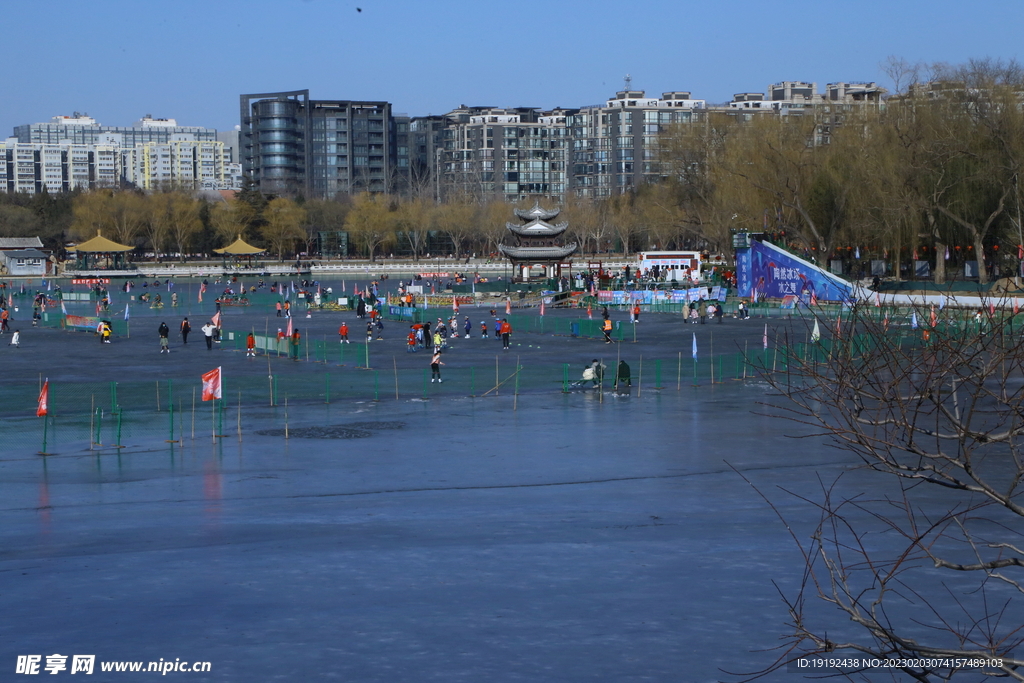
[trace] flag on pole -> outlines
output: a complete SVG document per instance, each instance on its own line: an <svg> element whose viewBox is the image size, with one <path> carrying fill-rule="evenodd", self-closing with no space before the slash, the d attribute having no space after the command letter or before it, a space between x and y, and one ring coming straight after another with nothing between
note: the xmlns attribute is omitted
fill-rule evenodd
<svg viewBox="0 0 1024 683"><path fill-rule="evenodd" d="M698 350L696 337L694 332L693 334L692 341L692 357L695 362L698 356Z"/></svg>
<svg viewBox="0 0 1024 683"><path fill-rule="evenodd" d="M917 248L914 248L912 253L912 257L914 261L915 261L919 260Z"/></svg>
<svg viewBox="0 0 1024 683"><path fill-rule="evenodd" d="M947 300L948 299L944 298L940 300L939 305L939 310L941 311L943 310Z"/></svg>
<svg viewBox="0 0 1024 683"><path fill-rule="evenodd" d="M768 348L768 333L767 324L765 323L763 336L762 340L763 344L763 347L766 351Z"/></svg>
<svg viewBox="0 0 1024 683"><path fill-rule="evenodd" d="M99 317L101 308L101 303L102 302L98 301L97 302L95 309L96 316Z"/></svg>
<svg viewBox="0 0 1024 683"><path fill-rule="evenodd" d="M47 283L47 291L51 291L52 284L52 280L48 280Z"/></svg>
<svg viewBox="0 0 1024 683"><path fill-rule="evenodd" d="M458 314L459 310L458 302L457 301L457 297L453 296L453 300L452 307L453 313Z"/></svg>
<svg viewBox="0 0 1024 683"><path fill-rule="evenodd" d="M861 258L859 248L859 246L857 246L855 250L855 259L859 260Z"/></svg>
<svg viewBox="0 0 1024 683"><path fill-rule="evenodd" d="M918 329L919 326L916 314L916 310L912 312L911 327L913 329Z"/></svg>
<svg viewBox="0 0 1024 683"><path fill-rule="evenodd" d="M541 317L545 315L545 304L542 298L540 305L539 313Z"/></svg>
<svg viewBox="0 0 1024 683"><path fill-rule="evenodd" d="M206 284L204 283L200 285L198 296L198 302L202 303L203 299L203 294L206 290Z"/></svg>
<svg viewBox="0 0 1024 683"><path fill-rule="evenodd" d="M293 336L293 327L292 320L289 316L285 334L285 336L289 338Z"/></svg>
<svg viewBox="0 0 1024 683"><path fill-rule="evenodd" d="M934 305L932 304L930 314L930 325L933 329L937 327L937 316Z"/></svg>
<svg viewBox="0 0 1024 683"><path fill-rule="evenodd" d="M202 375L202 401L207 401L222 398L222 378L221 367L219 367L207 372Z"/></svg>
<svg viewBox="0 0 1024 683"><path fill-rule="evenodd" d="M989 308L990 312L990 316L995 314L995 307L994 302L990 302Z"/></svg>
<svg viewBox="0 0 1024 683"><path fill-rule="evenodd" d="M1018 259L1020 260L1024 260L1024 245L1018 245Z"/></svg>
<svg viewBox="0 0 1024 683"><path fill-rule="evenodd" d="M62 315L67 316L68 314L66 307L63 300L61 300L61 305Z"/></svg>
<svg viewBox="0 0 1024 683"><path fill-rule="evenodd" d="M36 415L41 417L48 415L48 377L44 382L39 394L38 398Z"/></svg>
<svg viewBox="0 0 1024 683"><path fill-rule="evenodd" d="M950 258L950 251L948 246L946 246L945 251L944 260L949 260Z"/></svg>
<svg viewBox="0 0 1024 683"><path fill-rule="evenodd" d="M211 320L215 327L220 328L222 324L221 313L220 311L217 311ZM290 324L290 317L289 322Z"/></svg>
<svg viewBox="0 0 1024 683"><path fill-rule="evenodd" d="M124 316L124 320L127 321L130 319L129 306L127 303L126 306Z"/></svg>
<svg viewBox="0 0 1024 683"><path fill-rule="evenodd" d="M1020 309L1019 305L1019 301L1017 297L1014 298L1014 303L1013 307L1014 315L1018 314Z"/></svg>
<svg viewBox="0 0 1024 683"><path fill-rule="evenodd" d="M341 289L343 293L346 292L346 286L344 278L343 280Z"/></svg>
<svg viewBox="0 0 1024 683"><path fill-rule="evenodd" d="M875 295L875 307L880 307L880 296L878 292L876 290Z"/></svg>
<svg viewBox="0 0 1024 683"><path fill-rule="evenodd" d="M592 319L592 307L590 303L588 303L587 308L587 313L588 319Z"/></svg>
<svg viewBox="0 0 1024 683"><path fill-rule="evenodd" d="M506 298L505 311L506 315L510 314L511 312L511 303L509 298Z"/></svg>
<svg viewBox="0 0 1024 683"><path fill-rule="evenodd" d="M813 327L810 338L812 342L817 342L821 340L821 335L818 320L816 319Z"/></svg>

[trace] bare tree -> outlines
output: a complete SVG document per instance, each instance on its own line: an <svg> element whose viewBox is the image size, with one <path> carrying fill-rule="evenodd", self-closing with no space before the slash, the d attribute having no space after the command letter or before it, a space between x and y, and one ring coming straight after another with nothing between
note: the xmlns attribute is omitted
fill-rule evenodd
<svg viewBox="0 0 1024 683"><path fill-rule="evenodd" d="M866 468L881 475L868 493L852 492L843 480L824 485L819 499L803 498L821 513L808 540L789 527L804 557L803 579L797 593L784 596L789 609L791 630L784 654L760 676L806 654L835 653L903 662L897 668L917 681L977 680L981 672L1024 682L1024 541L1024 346L1010 316L997 313L979 320L938 322L927 309L915 313L926 325L927 334L895 332L888 324L856 314L843 324L848 332L808 347L806 353L790 354L787 373L764 373L766 380L787 399L776 407L784 416L818 429L843 451L855 453ZM950 661L977 658L1001 660L998 666L970 667ZM824 613L810 605L818 599L833 609Z"/></svg>

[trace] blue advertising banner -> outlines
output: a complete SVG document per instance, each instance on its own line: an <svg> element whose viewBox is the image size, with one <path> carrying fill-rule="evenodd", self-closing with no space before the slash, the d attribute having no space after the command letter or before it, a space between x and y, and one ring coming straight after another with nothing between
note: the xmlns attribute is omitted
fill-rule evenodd
<svg viewBox="0 0 1024 683"><path fill-rule="evenodd" d="M753 296L752 265L750 248L740 248L736 250L736 272L738 296L748 298Z"/></svg>
<svg viewBox="0 0 1024 683"><path fill-rule="evenodd" d="M838 302L848 301L851 297L852 289L850 283L809 262L797 257L774 245L752 240L750 250L750 267L751 295L758 299L769 298L782 298L789 295L796 296L803 304L810 304L812 300ZM743 270L738 268L738 280L743 283ZM740 286L741 296L744 289Z"/></svg>

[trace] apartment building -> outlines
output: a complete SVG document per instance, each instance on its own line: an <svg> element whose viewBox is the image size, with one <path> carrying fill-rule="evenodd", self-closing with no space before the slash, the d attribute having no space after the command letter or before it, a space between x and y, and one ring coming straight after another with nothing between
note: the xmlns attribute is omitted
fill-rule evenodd
<svg viewBox="0 0 1024 683"><path fill-rule="evenodd" d="M102 125L86 114L76 112L70 116L55 116L49 122L29 124L14 127L14 135L20 143L58 144L64 141L84 145L109 143L112 134L118 136L120 146L129 148L141 144L154 142L159 143L169 142L175 135L191 135L195 140L215 141L218 133L215 129L192 126L179 126L175 119L155 118L148 114L131 126L123 127Z"/></svg>
<svg viewBox="0 0 1024 683"><path fill-rule="evenodd" d="M59 144L23 143L12 137L0 144L0 192L34 194L45 191L54 194L79 189L91 189L99 187L117 187L124 172L121 148L115 144L100 144L82 145L65 142Z"/></svg>
<svg viewBox="0 0 1024 683"><path fill-rule="evenodd" d="M239 153L243 171L264 193L330 198L339 193L373 192L378 193L402 191L408 186L409 162L409 117L392 114L391 103L379 101L309 100L309 90L240 95Z"/></svg>
<svg viewBox="0 0 1024 683"><path fill-rule="evenodd" d="M644 90L622 90L603 104L579 108L567 117L566 124L571 131L572 153L570 189L578 197L601 198L622 194L643 183L657 181L663 177L659 161L660 148L659 137L669 125L688 124L702 119L706 106L705 100L692 99L687 91L667 91L659 98L647 97Z"/></svg>
<svg viewBox="0 0 1024 683"><path fill-rule="evenodd" d="M127 180L144 190L199 189L234 189L229 171L230 155L221 141L198 141L187 135L178 134L166 143L146 143L124 151L126 155Z"/></svg>
<svg viewBox="0 0 1024 683"><path fill-rule="evenodd" d="M441 159L441 197L453 194L470 197L500 197L507 201L515 201L531 196L561 199L566 191L569 131L566 125L566 111L559 109L543 112L534 108L467 107L463 105L445 115L446 123L442 136L443 148Z"/></svg>

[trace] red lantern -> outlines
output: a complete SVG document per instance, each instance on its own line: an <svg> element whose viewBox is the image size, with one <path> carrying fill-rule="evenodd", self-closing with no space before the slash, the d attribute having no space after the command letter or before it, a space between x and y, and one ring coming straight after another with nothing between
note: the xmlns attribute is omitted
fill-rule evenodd
<svg viewBox="0 0 1024 683"><path fill-rule="evenodd" d="M970 245L966 248L969 250L973 250L973 246L971 245Z"/></svg>
<svg viewBox="0 0 1024 683"><path fill-rule="evenodd" d="M999 250L999 246L997 245L993 245L993 250L997 251Z"/></svg>
<svg viewBox="0 0 1024 683"><path fill-rule="evenodd" d="M961 250L961 246L958 245L954 247L956 251L960 251Z"/></svg>

